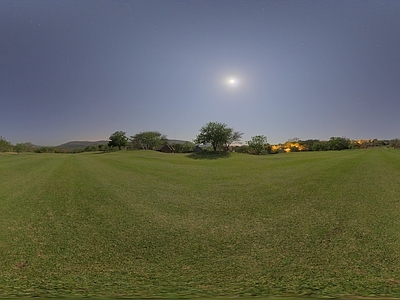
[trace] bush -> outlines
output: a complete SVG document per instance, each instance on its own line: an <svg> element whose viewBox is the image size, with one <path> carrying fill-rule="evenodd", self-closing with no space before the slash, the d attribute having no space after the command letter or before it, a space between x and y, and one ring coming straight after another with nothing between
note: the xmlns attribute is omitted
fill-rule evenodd
<svg viewBox="0 0 400 300"><path fill-rule="evenodd" d="M187 153L192 152L194 148L194 144L190 142L186 141L182 146L181 151L182 149L182 153Z"/></svg>
<svg viewBox="0 0 400 300"><path fill-rule="evenodd" d="M55 148L51 147L42 147L35 149L35 152L38 153L54 153L56 152Z"/></svg>
<svg viewBox="0 0 400 300"><path fill-rule="evenodd" d="M12 147L11 143L6 140L2 137L0 135L0 152L2 152L11 151L13 147Z"/></svg>
<svg viewBox="0 0 400 300"><path fill-rule="evenodd" d="M85 152L89 152L98 151L98 148L94 146L87 146L84 150Z"/></svg>
<svg viewBox="0 0 400 300"><path fill-rule="evenodd" d="M246 145L241 145L243 146L238 146L234 147L234 152L241 153L248 153L249 149L250 148Z"/></svg>

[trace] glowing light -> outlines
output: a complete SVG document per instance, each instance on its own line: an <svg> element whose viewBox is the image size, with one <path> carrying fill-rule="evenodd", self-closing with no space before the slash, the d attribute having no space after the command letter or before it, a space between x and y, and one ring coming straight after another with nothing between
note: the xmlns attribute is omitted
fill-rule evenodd
<svg viewBox="0 0 400 300"><path fill-rule="evenodd" d="M234 77L230 77L226 79L226 84L229 86L234 87L239 85L240 83L239 79Z"/></svg>

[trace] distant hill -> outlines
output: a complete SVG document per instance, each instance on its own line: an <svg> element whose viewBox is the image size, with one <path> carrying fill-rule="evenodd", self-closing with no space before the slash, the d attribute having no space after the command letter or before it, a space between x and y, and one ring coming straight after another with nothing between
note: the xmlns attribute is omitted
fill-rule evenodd
<svg viewBox="0 0 400 300"><path fill-rule="evenodd" d="M66 149L83 149L87 147L88 146L96 146L100 144L108 144L108 140L102 140L98 141L71 141L60 145L55 148Z"/></svg>
<svg viewBox="0 0 400 300"><path fill-rule="evenodd" d="M56 146L56 148L71 150L76 149L83 149L87 147L88 146L97 146L100 144L108 144L109 140L101 140L99 141L72 141ZM172 145L175 144L183 144L187 141L184 140L168 139L168 143Z"/></svg>
<svg viewBox="0 0 400 300"><path fill-rule="evenodd" d="M182 140L168 139L168 143L172 145L175 144L183 144L188 141Z"/></svg>

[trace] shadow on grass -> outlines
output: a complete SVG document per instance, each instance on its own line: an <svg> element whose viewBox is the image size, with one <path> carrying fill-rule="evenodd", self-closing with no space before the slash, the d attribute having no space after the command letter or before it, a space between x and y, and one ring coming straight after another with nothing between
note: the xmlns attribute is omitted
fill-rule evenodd
<svg viewBox="0 0 400 300"><path fill-rule="evenodd" d="M219 152L203 151L205 152L192 153L186 156L189 158L199 160L214 160L224 158L229 158L230 156L230 152Z"/></svg>

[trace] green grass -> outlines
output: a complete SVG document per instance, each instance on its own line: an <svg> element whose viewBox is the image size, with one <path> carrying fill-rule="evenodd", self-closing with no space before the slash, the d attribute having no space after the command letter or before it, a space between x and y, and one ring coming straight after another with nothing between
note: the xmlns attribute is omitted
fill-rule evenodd
<svg viewBox="0 0 400 300"><path fill-rule="evenodd" d="M182 154L166 154L149 151L125 151L101 154L0 154L0 297L62 297L214 297L287 295L344 297L349 296L375 296L400 297L400 151L380 149L332 152L294 153L264 156L255 156L233 153L230 157L194 159Z"/></svg>

